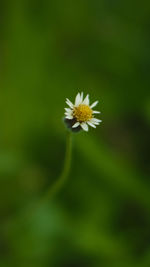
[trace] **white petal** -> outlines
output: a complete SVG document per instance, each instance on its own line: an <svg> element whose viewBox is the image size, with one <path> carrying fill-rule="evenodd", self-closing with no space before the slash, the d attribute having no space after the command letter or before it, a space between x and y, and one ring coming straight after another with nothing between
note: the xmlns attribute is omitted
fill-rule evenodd
<svg viewBox="0 0 150 267"><path fill-rule="evenodd" d="M68 112L64 113L66 116L72 116L72 113L69 113Z"/></svg>
<svg viewBox="0 0 150 267"><path fill-rule="evenodd" d="M96 101L89 107L91 108L95 107L98 103L98 101Z"/></svg>
<svg viewBox="0 0 150 267"><path fill-rule="evenodd" d="M65 108L66 113L67 112L71 112L70 111L72 112L72 109L68 108Z"/></svg>
<svg viewBox="0 0 150 267"><path fill-rule="evenodd" d="M95 118L92 118L92 121L95 122L101 122L103 121Z"/></svg>
<svg viewBox="0 0 150 267"><path fill-rule="evenodd" d="M73 119L73 116L69 115L65 115L67 116L64 118L69 119Z"/></svg>
<svg viewBox="0 0 150 267"><path fill-rule="evenodd" d="M92 124L97 125L101 124L97 122L92 122Z"/></svg>
<svg viewBox="0 0 150 267"><path fill-rule="evenodd" d="M81 104L83 101L83 92L81 92L81 97L80 95L81 99Z"/></svg>
<svg viewBox="0 0 150 267"><path fill-rule="evenodd" d="M80 105L82 101L81 102L81 98L80 93L78 93L75 99L75 106L76 106Z"/></svg>
<svg viewBox="0 0 150 267"><path fill-rule="evenodd" d="M89 121L93 124L98 125L100 124L101 120L98 120L94 118L93 118Z"/></svg>
<svg viewBox="0 0 150 267"><path fill-rule="evenodd" d="M70 108L73 108L74 106L72 102L68 99L66 99L66 103L67 103L69 107L70 105Z"/></svg>
<svg viewBox="0 0 150 267"><path fill-rule="evenodd" d="M77 122L71 127L74 128L75 128L79 126L80 124L81 123Z"/></svg>
<svg viewBox="0 0 150 267"><path fill-rule="evenodd" d="M74 105L70 102L66 102L66 103L72 110L74 107Z"/></svg>
<svg viewBox="0 0 150 267"><path fill-rule="evenodd" d="M89 121L87 122L91 127L96 128L96 126L92 123Z"/></svg>
<svg viewBox="0 0 150 267"><path fill-rule="evenodd" d="M65 110L65 114L72 114L73 112L74 111L70 109L66 111Z"/></svg>
<svg viewBox="0 0 150 267"><path fill-rule="evenodd" d="M93 111L93 114L100 114L102 112L98 111Z"/></svg>
<svg viewBox="0 0 150 267"><path fill-rule="evenodd" d="M82 103L82 104L89 105L89 95L87 95Z"/></svg>
<svg viewBox="0 0 150 267"><path fill-rule="evenodd" d="M88 131L88 125L87 124L83 122L82 124L81 122L81 126L84 131Z"/></svg>
<svg viewBox="0 0 150 267"><path fill-rule="evenodd" d="M92 118L90 121L92 124L99 125L99 122L95 122Z"/></svg>

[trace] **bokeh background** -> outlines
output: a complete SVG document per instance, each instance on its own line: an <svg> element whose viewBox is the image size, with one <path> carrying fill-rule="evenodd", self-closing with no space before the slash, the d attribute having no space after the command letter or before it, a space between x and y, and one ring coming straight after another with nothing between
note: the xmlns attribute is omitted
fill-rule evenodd
<svg viewBox="0 0 150 267"><path fill-rule="evenodd" d="M0 4L0 224L0 266L31 267L98 267L102 266L111 267L146 267L150 266L150 189L149 172L150 100L149 88L150 82L150 1L87 0L65 1L20 0L6 1L2 0ZM99 100L98 109L103 113L99 116L103 121L101 126L96 129L90 129L89 133L82 132L73 136L73 157L72 166L68 181L62 190L52 201L48 201L28 214L28 209L41 198L44 193L58 177L62 169L65 153L66 131L62 120L64 111L66 97L73 101L78 91L91 94L91 101Z"/></svg>

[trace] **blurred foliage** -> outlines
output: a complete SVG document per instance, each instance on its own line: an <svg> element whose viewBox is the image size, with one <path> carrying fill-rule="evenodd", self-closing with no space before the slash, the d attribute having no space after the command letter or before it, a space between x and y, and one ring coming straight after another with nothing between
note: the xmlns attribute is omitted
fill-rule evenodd
<svg viewBox="0 0 150 267"><path fill-rule="evenodd" d="M0 132L0 215L1 219L0 236L0 266L39 267L54 266L91 267L107 266L116 267L150 267L150 186L149 177L150 96L149 92L150 78L149 72L150 66L150 37L149 33L150 23L150 2L146 0L141 2L135 1L87 0L77 1L5 0L1 0L0 7L0 118L1 123ZM63 164L65 149L65 141L66 131L62 120L66 96L73 101L77 92L82 90L91 95L91 101L99 99L99 108L103 122L96 130L90 129L89 133L74 134L74 146L72 167L69 179L65 187L53 200L41 206L26 220L22 220L19 216L23 215L34 201L38 201L47 188L57 179Z"/></svg>

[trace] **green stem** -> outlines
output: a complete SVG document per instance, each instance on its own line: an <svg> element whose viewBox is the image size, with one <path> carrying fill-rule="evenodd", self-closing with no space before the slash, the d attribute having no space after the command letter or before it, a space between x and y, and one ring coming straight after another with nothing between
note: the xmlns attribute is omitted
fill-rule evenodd
<svg viewBox="0 0 150 267"><path fill-rule="evenodd" d="M17 227L19 226L17 225L22 223L21 222L27 221L28 218L31 218L34 213L40 206L41 205L50 199L61 190L61 189L67 180L70 169L71 164L72 148L72 137L71 132L68 131L67 133L66 150L65 158L63 167L62 172L58 179L54 183L47 191L41 199L37 202L32 205L26 210L24 210L22 216L16 217L11 222L11 226L13 225ZM9 227L9 224L6 226Z"/></svg>
<svg viewBox="0 0 150 267"><path fill-rule="evenodd" d="M72 137L71 132L67 132L66 151L66 152L63 169L61 174L54 184L50 187L43 197L37 202L32 205L28 209L23 211L23 215L22 213L21 216L13 218L13 220L6 225L6 230L8 233L8 228L13 225L14 227L18 227L18 225L20 225L29 218L31 218L35 211L43 204L50 199L59 192L67 180L70 169L71 164L72 148Z"/></svg>
<svg viewBox="0 0 150 267"><path fill-rule="evenodd" d="M66 147L66 151L64 163L63 169L61 174L58 179L54 183L47 192L44 198L45 201L45 199L49 199L51 198L60 191L63 186L67 180L71 165L72 148L72 136L71 132L68 131L67 134Z"/></svg>

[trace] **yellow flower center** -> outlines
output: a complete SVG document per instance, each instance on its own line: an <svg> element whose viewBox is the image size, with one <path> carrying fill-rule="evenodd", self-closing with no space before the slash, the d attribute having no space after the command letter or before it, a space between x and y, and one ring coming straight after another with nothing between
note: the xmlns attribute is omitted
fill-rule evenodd
<svg viewBox="0 0 150 267"><path fill-rule="evenodd" d="M92 114L93 112L91 108L87 105L82 104L80 105L79 106L74 108L73 115L76 119L77 121L81 122L85 122L91 119L92 118Z"/></svg>

